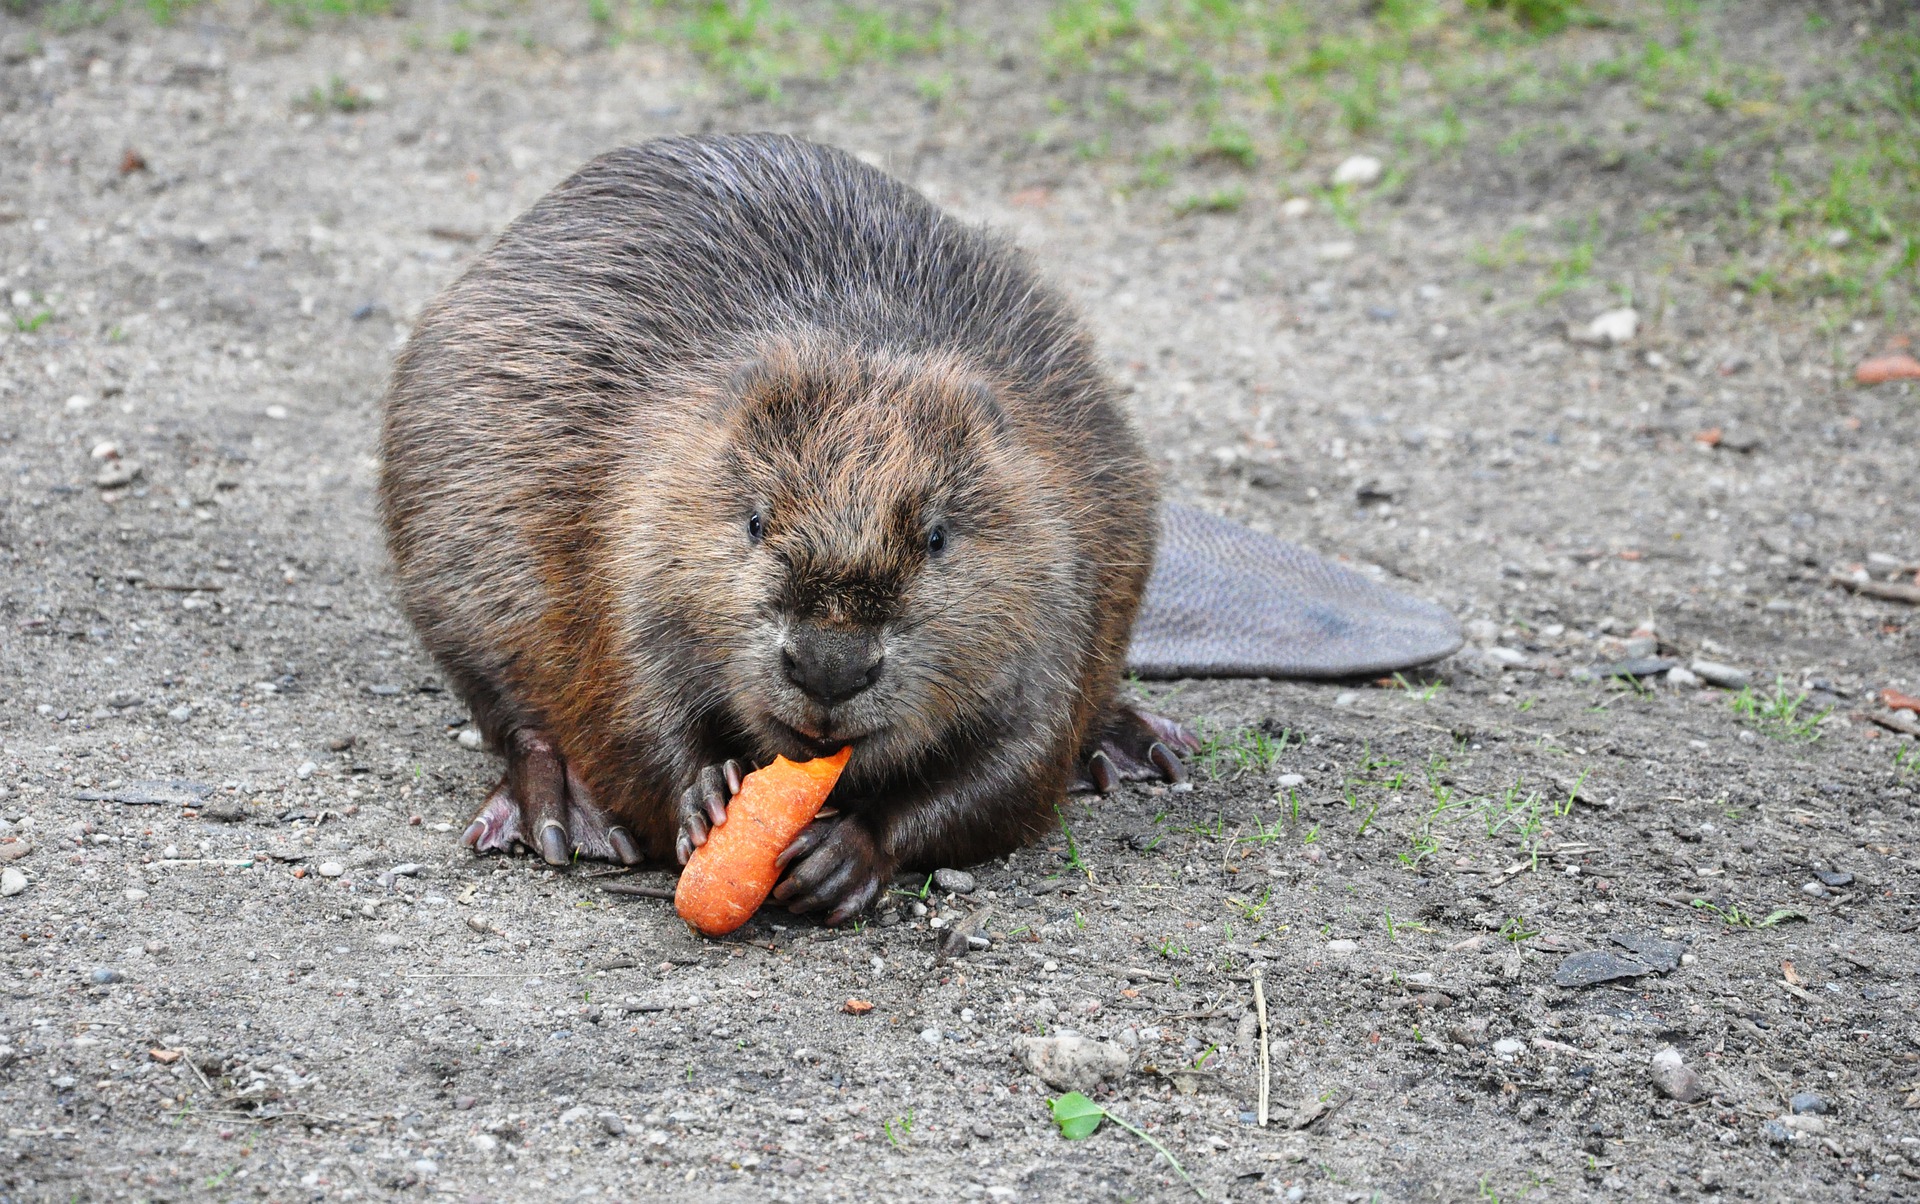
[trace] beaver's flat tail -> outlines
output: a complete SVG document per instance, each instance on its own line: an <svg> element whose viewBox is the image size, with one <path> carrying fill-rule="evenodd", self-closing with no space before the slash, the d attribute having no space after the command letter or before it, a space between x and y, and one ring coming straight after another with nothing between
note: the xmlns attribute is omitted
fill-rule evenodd
<svg viewBox="0 0 1920 1204"><path fill-rule="evenodd" d="M1426 664L1454 653L1464 641L1458 621L1437 605L1394 591L1305 549L1188 506L1170 503L1162 509L1160 549L1135 627L1128 659L1129 669L1144 678L1212 677L1339 678L1385 673Z"/></svg>

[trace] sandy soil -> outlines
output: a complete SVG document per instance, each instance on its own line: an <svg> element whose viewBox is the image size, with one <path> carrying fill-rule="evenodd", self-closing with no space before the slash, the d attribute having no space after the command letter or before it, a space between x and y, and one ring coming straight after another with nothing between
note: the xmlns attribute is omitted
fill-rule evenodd
<svg viewBox="0 0 1920 1204"><path fill-rule="evenodd" d="M1164 1159L1115 1125L1068 1143L1047 1118L1048 1087L1013 1057L1015 1038L1072 1031L1121 1043L1134 1069L1093 1094L1167 1147L1209 1199L1912 1198L1920 1193L1915 747L1877 692L1920 692L1912 607L1835 589L1828 574L1920 562L1914 386L1855 389L1841 371L1901 331L1742 298L1705 274L1666 276L1629 345L1582 346L1564 331L1614 303L1594 289L1535 305L1532 284L1471 263L1512 221L1636 203L1632 174L1531 172L1463 159L1368 209L1356 232L1263 193L1234 212L1177 217L1163 199L1116 197L1098 167L1020 133L1040 104L983 56L962 100L934 106L886 71L743 106L690 62L653 46L602 47L585 21L417 7L410 17L296 29L277 17L197 9L166 30L131 15L65 35L0 16L0 341L0 589L0 854L26 887L0 900L0 1199L1157 1199L1189 1196ZM607 893L608 873L466 856L455 836L496 773L393 607L371 504L377 398L409 319L502 224L594 151L675 130L785 128L865 152L962 214L1009 228L1087 309L1165 466L1169 492L1369 566L1458 612L1474 634L1464 653L1411 684L1170 683L1142 687L1155 704L1219 737L1188 795L1140 786L1068 806L1061 838L982 868L970 896L913 886L857 931L764 915L727 942L695 941L661 901ZM1717 662L1800 695L1804 733L1736 712L1730 691L1653 676L1634 689L1606 668L1645 656ZM1574 953L1628 947L1642 947L1637 977L1563 987ZM1256 976L1265 986L1273 1123L1258 1126ZM941 961L938 930L981 909L988 949ZM1670 1047L1700 1079L1691 1103L1658 1092L1649 1066ZM337 74L367 101L351 112L299 102ZM458 20L487 32L465 55L432 49ZM1769 6L1751 37L1800 28Z"/></svg>

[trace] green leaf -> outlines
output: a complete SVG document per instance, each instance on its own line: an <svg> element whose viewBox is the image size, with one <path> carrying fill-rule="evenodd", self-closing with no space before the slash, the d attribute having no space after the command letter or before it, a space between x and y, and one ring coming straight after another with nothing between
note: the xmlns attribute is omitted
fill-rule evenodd
<svg viewBox="0 0 1920 1204"><path fill-rule="evenodd" d="M1065 1138L1069 1140L1083 1139L1095 1132L1106 1116L1104 1109L1081 1092L1073 1091L1050 1101L1052 1116Z"/></svg>
<svg viewBox="0 0 1920 1204"><path fill-rule="evenodd" d="M1779 923L1791 920L1807 921L1808 917L1805 913L1791 908L1777 908L1754 926L1758 928L1769 928Z"/></svg>

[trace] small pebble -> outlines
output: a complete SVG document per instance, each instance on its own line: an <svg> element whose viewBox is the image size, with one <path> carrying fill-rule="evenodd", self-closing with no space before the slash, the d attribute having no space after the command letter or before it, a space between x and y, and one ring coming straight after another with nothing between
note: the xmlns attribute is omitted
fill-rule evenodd
<svg viewBox="0 0 1920 1204"><path fill-rule="evenodd" d="M1801 891L1810 897L1823 899L1829 897L1831 892L1823 885L1816 881L1808 881L1802 885Z"/></svg>
<svg viewBox="0 0 1920 1204"><path fill-rule="evenodd" d="M188 721L193 717L194 709L190 704L182 704L170 709L167 713L168 718L174 722L181 723Z"/></svg>
<svg viewBox="0 0 1920 1204"><path fill-rule="evenodd" d="M118 971L105 967L94 969L90 976L91 981L97 984L104 985L119 983L124 981L123 977Z"/></svg>
<svg viewBox="0 0 1920 1204"><path fill-rule="evenodd" d="M941 1032L936 1028L929 1028L922 1031L918 1034L920 1039L928 1044L937 1046L941 1040Z"/></svg>
<svg viewBox="0 0 1920 1204"><path fill-rule="evenodd" d="M1686 667L1675 667L1667 672L1664 679L1668 685L1675 688L1697 688L1701 683L1701 679Z"/></svg>
<svg viewBox="0 0 1920 1204"><path fill-rule="evenodd" d="M1519 1057L1524 1052L1526 1047L1525 1043L1517 1038L1509 1037L1494 1041L1492 1048L1496 1055L1505 1058Z"/></svg>
<svg viewBox="0 0 1920 1204"><path fill-rule="evenodd" d="M1312 209L1312 202L1307 198L1298 196L1289 198L1281 204L1280 211L1282 216L1289 219L1298 219L1306 216Z"/></svg>
<svg viewBox="0 0 1920 1204"><path fill-rule="evenodd" d="M1790 1098L1790 1111L1795 1114L1825 1115L1831 1112L1832 1107L1829 1101L1817 1093L1809 1092L1800 1092Z"/></svg>
<svg viewBox="0 0 1920 1204"><path fill-rule="evenodd" d="M311 778L318 768L315 762L309 760L301 763L295 770L296 777L303 781Z"/></svg>
<svg viewBox="0 0 1920 1204"><path fill-rule="evenodd" d="M940 890L956 894L971 894L977 887L977 882L973 875L957 869L941 868L934 872L933 879L935 887Z"/></svg>
<svg viewBox="0 0 1920 1204"><path fill-rule="evenodd" d="M458 734L457 742L461 747L472 750L478 750L484 747L484 741L480 733L475 728L465 728Z"/></svg>
<svg viewBox="0 0 1920 1204"><path fill-rule="evenodd" d="M137 888L130 888L125 891L124 895L127 900L132 903L138 903L146 901L150 897L149 893L145 890Z"/></svg>
<svg viewBox="0 0 1920 1204"><path fill-rule="evenodd" d="M611 1136L622 1136L627 1132L626 1127L620 1116L608 1110L599 1114L598 1119L605 1132Z"/></svg>
<svg viewBox="0 0 1920 1204"><path fill-rule="evenodd" d="M1671 1099L1685 1103L1693 1102L1704 1096L1704 1088L1696 1072L1686 1065L1680 1053L1671 1047L1655 1053L1651 1061L1650 1076L1656 1089Z"/></svg>
<svg viewBox="0 0 1920 1204"><path fill-rule="evenodd" d="M1696 659L1690 665L1691 672L1708 684L1719 688L1737 690L1745 687L1751 683L1751 677L1746 671L1719 663Z"/></svg>
<svg viewBox="0 0 1920 1204"><path fill-rule="evenodd" d="M1341 956L1350 955L1356 953L1359 947L1356 941L1345 939L1336 939L1328 942L1326 948L1328 953Z"/></svg>
<svg viewBox="0 0 1920 1204"><path fill-rule="evenodd" d="M329 861L321 863L318 867L318 872L322 877L331 878L339 878L345 873L345 867L337 862Z"/></svg>
<svg viewBox="0 0 1920 1204"><path fill-rule="evenodd" d="M1575 335L1578 341L1599 345L1614 346L1629 342L1637 335L1639 316L1636 310L1629 308L1617 308L1600 313Z"/></svg>
<svg viewBox="0 0 1920 1204"><path fill-rule="evenodd" d="M1847 887L1853 884L1855 878L1850 872L1831 870L1816 871L1815 877L1824 885L1828 887L1838 888Z"/></svg>
<svg viewBox="0 0 1920 1204"><path fill-rule="evenodd" d="M1296 773L1287 773L1279 776L1276 780L1276 787L1282 790L1295 789L1305 785L1306 780L1303 775Z"/></svg>
<svg viewBox="0 0 1920 1204"><path fill-rule="evenodd" d="M487 1133L478 1133L469 1138L469 1144L471 1148L480 1153L489 1153L497 1149L497 1139Z"/></svg>
<svg viewBox="0 0 1920 1204"><path fill-rule="evenodd" d="M1381 160L1371 155L1357 154L1348 157L1337 166L1330 177L1331 184L1335 187L1347 186L1366 187L1377 183L1383 175L1384 166Z"/></svg>
<svg viewBox="0 0 1920 1204"><path fill-rule="evenodd" d="M1795 1139L1793 1133L1784 1125L1777 1120L1768 1120L1762 1124L1762 1133L1764 1137L1770 1144L1779 1145L1788 1145Z"/></svg>
<svg viewBox="0 0 1920 1204"><path fill-rule="evenodd" d="M0 897L8 897L20 894L28 888L29 878L19 869L10 866L0 871Z"/></svg>

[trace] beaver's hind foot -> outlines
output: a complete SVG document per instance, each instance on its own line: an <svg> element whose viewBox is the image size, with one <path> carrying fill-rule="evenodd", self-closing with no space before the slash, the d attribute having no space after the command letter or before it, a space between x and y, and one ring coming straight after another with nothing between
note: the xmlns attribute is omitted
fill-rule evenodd
<svg viewBox="0 0 1920 1204"><path fill-rule="evenodd" d="M510 852L517 846L528 848L552 866L567 865L575 856L632 865L642 860L634 836L595 803L587 789L547 734L537 729L519 729L505 740L506 772L462 836L462 843L481 853Z"/></svg>
<svg viewBox="0 0 1920 1204"><path fill-rule="evenodd" d="M1198 749L1200 741L1176 721L1129 706L1117 706L1110 715L1092 752L1086 756L1083 772L1070 786L1070 791L1108 793L1123 781L1158 780L1167 782L1177 790L1189 788L1188 773L1182 757Z"/></svg>

